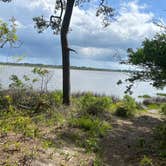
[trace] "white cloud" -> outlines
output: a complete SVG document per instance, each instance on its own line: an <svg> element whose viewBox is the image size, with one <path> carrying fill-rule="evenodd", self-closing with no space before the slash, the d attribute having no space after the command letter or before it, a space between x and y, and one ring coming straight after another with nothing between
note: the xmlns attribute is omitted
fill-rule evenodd
<svg viewBox="0 0 166 166"><path fill-rule="evenodd" d="M71 27L73 30L70 35L71 41L72 44L81 46L79 52L87 58L92 58L100 56L112 56L115 52L111 50L124 50L120 51L121 55L125 54L127 48L132 47L136 48L140 46L141 42L147 37L152 37L155 33L160 31L160 28L153 24L154 14L150 12L148 13L144 12L144 9L148 6L144 5L139 5L137 1L130 1L132 2L122 4L118 16L116 16L116 21L112 22L110 26L104 29L101 25L101 20L95 16L95 10L91 9L87 11L82 10L75 7L72 19Z"/></svg>
<svg viewBox="0 0 166 166"><path fill-rule="evenodd" d="M24 25L22 25L24 24L19 21L17 19L15 22L18 29L26 28L26 26Z"/></svg>
<svg viewBox="0 0 166 166"><path fill-rule="evenodd" d="M143 41L145 37L152 37L155 33L160 31L160 28L153 24L153 20L156 16L151 12L147 12L146 8L148 8L147 4L140 5L139 0L135 1L130 0L129 2L124 2L120 5L120 9L116 12L120 13L115 17L116 21L113 21L109 27L105 28L102 28L101 19L95 16L95 9L91 7L86 10L81 9L77 7L74 8L73 15L71 22L71 27L72 31L69 33L69 41L70 47L76 49L78 55L71 56L77 59L82 58L82 63L84 57L86 60L100 60L103 65L108 61L107 65L113 61L112 55L118 54L125 57L126 49L130 47L135 48L140 47L141 42ZM26 43L30 44L26 46L27 50L30 50L31 55L33 51L36 55L38 50L39 52L38 54L44 57L44 53L43 49L48 48L45 53L46 55L46 52L53 57L55 52L50 51L55 49L49 47L57 46L57 43L59 43L58 48L60 47L59 38L53 36L49 33L44 33L42 38L36 35L38 35L33 28L32 17L38 15L49 15L53 12L55 0L38 0L34 1L30 0L17 0L12 4L15 8L12 14L19 20L18 25L24 30L23 26L26 26L26 32L21 31L25 38L25 45ZM40 45L45 45L41 52ZM56 54L60 54L61 49L58 49ZM3 10L8 11L7 8ZM10 14L7 11L6 14ZM20 16L20 12L22 13ZM49 61L52 62L52 60Z"/></svg>
<svg viewBox="0 0 166 166"><path fill-rule="evenodd" d="M36 1L32 0L17 0L13 3L15 3L15 5L26 8L33 10L37 8L40 8L45 10L49 12L52 12L54 9L55 0L34 0Z"/></svg>

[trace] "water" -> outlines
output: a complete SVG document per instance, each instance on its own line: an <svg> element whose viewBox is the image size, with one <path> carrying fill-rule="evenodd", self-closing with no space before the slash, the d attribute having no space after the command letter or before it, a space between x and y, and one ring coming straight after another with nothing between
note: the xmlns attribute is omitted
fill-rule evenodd
<svg viewBox="0 0 166 166"><path fill-rule="evenodd" d="M124 91L127 84L118 85L116 84L119 79L124 80L129 77L129 73L115 72L96 71L78 70L71 70L71 91L74 92L82 92L89 91L100 94L111 95L117 96L122 98L124 95ZM22 75L27 75L31 78L36 78L36 76L31 72L33 68L33 67L11 66L0 66L0 79L3 89L7 89L10 83L10 79L9 78L12 74L16 74L20 79L24 76ZM151 96L155 96L157 92L158 93L166 93L166 88L163 90L157 90L153 87L147 82L138 82L134 85L133 90L133 95L132 95L135 99L139 100L138 96L140 96L146 94L147 94ZM60 69L49 69L51 77L51 78L48 84L48 90L51 91L58 90L62 89L62 70ZM41 85L41 81L34 83L33 86L36 89L40 89Z"/></svg>

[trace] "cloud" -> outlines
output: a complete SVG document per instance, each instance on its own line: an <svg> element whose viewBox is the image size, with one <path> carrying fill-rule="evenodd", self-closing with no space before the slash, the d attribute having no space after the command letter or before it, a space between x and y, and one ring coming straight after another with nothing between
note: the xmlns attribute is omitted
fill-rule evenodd
<svg viewBox="0 0 166 166"><path fill-rule="evenodd" d="M140 47L143 40L147 37L153 37L155 33L160 31L159 27L158 27L153 24L153 20L155 17L154 13L147 11L148 6L145 4L140 4L139 1L123 1L120 6L118 13L115 17L116 21L112 21L110 25L106 28L103 28L101 22L101 18L96 17L96 12L92 5L86 9L75 7L73 12L73 16L71 22L71 30L69 34L69 41L70 47L76 50L78 54L71 53L71 59L72 65L82 65L87 66L91 65L96 67L96 65L109 67L116 66L119 59L114 58L115 55L120 56L125 59L126 57L126 51L128 47L135 48ZM22 54L22 53L27 55L26 62L40 63L61 64L61 52L59 36L54 36L50 30L44 33L39 35L33 27L34 26L32 20L33 16L44 15L47 17L53 12L54 8L54 0L38 0L34 1L30 0L18 0L8 5L2 5L2 10L0 10L0 15L8 20L10 16L15 16L17 20L19 25L18 34L20 38L24 43L22 47L16 50L12 50L10 54L15 54L15 52ZM7 50L3 50L1 54L9 54ZM10 13L6 12L10 10Z"/></svg>
<svg viewBox="0 0 166 166"><path fill-rule="evenodd" d="M16 0L18 1L14 1L13 4L14 5L19 6L17 7L27 8L27 9L32 11L38 9L36 8L41 8L41 10L44 10L50 13L51 12L54 10L54 6L55 2L54 0L34 0L36 1L28 0Z"/></svg>
<svg viewBox="0 0 166 166"><path fill-rule="evenodd" d="M110 26L104 29L101 24L101 19L95 16L95 10L92 8L87 11L76 8L74 10L71 25L72 30L70 34L70 42L72 46L76 49L79 55L72 56L76 58L95 60L105 62L103 61L108 61L109 63L123 59L126 59L127 54L126 52L127 48L136 48L141 46L141 42L147 37L153 37L156 33L160 31L160 28L153 24L154 14L151 12L147 13L143 11L148 6L144 4L140 6L137 1L132 1L127 3L122 3L120 9L119 14L115 17L116 21L112 22Z"/></svg>

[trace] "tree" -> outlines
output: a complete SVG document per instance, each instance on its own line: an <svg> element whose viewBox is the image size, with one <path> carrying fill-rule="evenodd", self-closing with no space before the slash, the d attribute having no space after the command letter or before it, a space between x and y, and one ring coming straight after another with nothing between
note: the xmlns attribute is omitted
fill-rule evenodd
<svg viewBox="0 0 166 166"><path fill-rule="evenodd" d="M71 19L74 6L79 6L80 8L83 3L88 3L92 0L56 0L55 4L55 8L54 15L51 15L49 20L44 19L44 16L32 18L35 23L39 33L43 32L43 31L49 27L53 30L54 34L58 34L60 32L61 39L62 55L63 76L63 103L67 105L71 104L70 103L70 51L76 51L70 48L69 49L67 35L69 30L70 22ZM109 25L109 22L113 15L114 10L113 9L109 4L110 3L106 0L99 0L95 2L97 3L98 1L98 7L96 12L96 16L102 16L103 24L105 27ZM6 2L10 2L13 0L0 0L1 1Z"/></svg>
<svg viewBox="0 0 166 166"><path fill-rule="evenodd" d="M151 81L151 83L154 87L158 88L162 88L166 86L166 33L156 34L152 39L145 39L142 44L142 47L137 49L136 51L133 51L133 49L128 49L128 56L129 58L127 62L125 63L138 66L141 70L132 72L131 77L127 79L131 84L127 87L127 91L131 91L130 90L133 84L136 80L147 81Z"/></svg>
<svg viewBox="0 0 166 166"><path fill-rule="evenodd" d="M15 45L18 40L18 38L16 34L16 26L17 26L15 22L15 20L16 19L12 18L10 20L10 25L5 22L1 20L0 21L0 48L3 48L8 42L11 47L15 47Z"/></svg>
<svg viewBox="0 0 166 166"><path fill-rule="evenodd" d="M54 34L58 34L60 32L61 39L62 55L63 76L63 104L69 105L70 103L70 51L74 51L73 49L69 48L67 36L69 30L70 22L71 19L74 6L78 6L80 7L82 3L90 2L90 0L56 0L54 16L53 14L47 22L43 17L44 16L32 18L36 24L36 28L37 28L39 33L43 32L43 30L48 29L46 28L51 27L54 32ZM107 3L106 4L106 0L98 0L99 5L97 10L96 12L96 16L103 16L103 25L108 27L110 19L113 15L113 11L114 11L111 6ZM58 15L56 14L61 13Z"/></svg>

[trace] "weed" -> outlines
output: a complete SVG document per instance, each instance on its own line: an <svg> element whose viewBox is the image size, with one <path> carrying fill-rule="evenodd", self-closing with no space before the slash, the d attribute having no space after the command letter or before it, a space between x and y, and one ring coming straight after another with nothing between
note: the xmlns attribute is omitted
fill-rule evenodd
<svg viewBox="0 0 166 166"><path fill-rule="evenodd" d="M42 142L43 149L44 148L46 149L54 147L55 148L56 147L55 142L51 139L43 139Z"/></svg>
<svg viewBox="0 0 166 166"><path fill-rule="evenodd" d="M142 160L140 162L140 166L153 166L152 159L148 158L150 157L144 156Z"/></svg>
<svg viewBox="0 0 166 166"><path fill-rule="evenodd" d="M110 129L111 129L110 125L106 122L104 120L104 122L99 120L98 118L94 119L93 119L90 117L80 117L82 118L72 119L70 121L70 125L72 125L74 127L78 127L86 131L90 131L89 132L93 134L91 135L102 136L100 137L104 136L105 133Z"/></svg>
<svg viewBox="0 0 166 166"><path fill-rule="evenodd" d="M92 152L90 151L96 152L100 149L99 144L101 136L102 138L111 128L110 124L105 121L102 121L97 118L93 119L95 118L85 116L75 119L71 119L70 122L69 122L72 127L76 127L79 128L85 132L84 137L82 136L83 139L78 139L81 141L77 142L80 146L85 148L87 150L85 151Z"/></svg>
<svg viewBox="0 0 166 166"><path fill-rule="evenodd" d="M26 117L22 115L18 115L20 114L18 112L14 112L10 113L11 112L7 113L2 114L4 115L3 118L0 118L0 128L1 126L0 130L2 134L7 133L9 131L13 131L17 133L21 133L25 136L31 137L35 137L38 133L38 130L34 123L33 123L29 117Z"/></svg>
<svg viewBox="0 0 166 166"><path fill-rule="evenodd" d="M51 94L51 98L52 98L55 105L56 106L60 106L62 103L62 92L60 91L55 91L57 92L52 92Z"/></svg>

